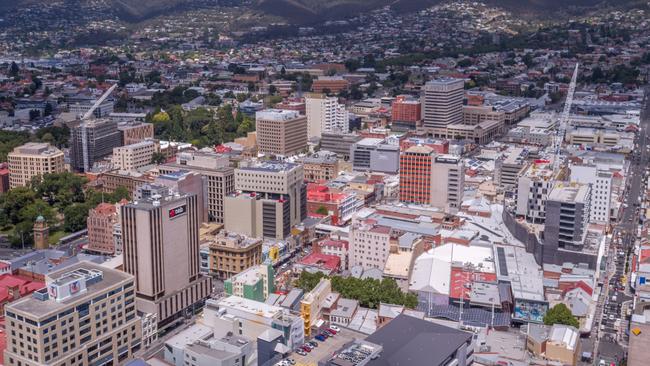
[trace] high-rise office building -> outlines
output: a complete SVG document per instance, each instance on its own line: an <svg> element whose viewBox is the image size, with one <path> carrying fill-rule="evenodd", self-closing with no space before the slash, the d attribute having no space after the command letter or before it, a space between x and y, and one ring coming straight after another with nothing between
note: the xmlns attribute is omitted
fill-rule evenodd
<svg viewBox="0 0 650 366"><path fill-rule="evenodd" d="M323 132L334 132L347 133L349 129L349 114L344 105L339 103L337 97L328 97L322 94L310 93L305 98L308 129L308 138L321 137Z"/></svg>
<svg viewBox="0 0 650 366"><path fill-rule="evenodd" d="M263 162L243 165L235 171L235 187L238 192L227 197L225 201L226 210L225 225L227 230L242 233L248 236L284 239L290 234L291 227L300 223L307 215L307 195L303 169L301 165L279 162Z"/></svg>
<svg viewBox="0 0 650 366"><path fill-rule="evenodd" d="M122 364L133 356L141 347L141 322L136 313L134 277L127 273L111 269L89 262L83 261L47 275L45 279L46 287L7 305L5 313L5 333L7 337L7 346L4 352L4 364L13 366L24 365L95 365Z"/></svg>
<svg viewBox="0 0 650 366"><path fill-rule="evenodd" d="M288 156L294 155L299 153L307 148L307 117L300 115L297 111L293 111L272 109L256 112L256 127L259 152L269 154Z"/></svg>
<svg viewBox="0 0 650 366"><path fill-rule="evenodd" d="M462 159L459 157L448 155L439 155L434 158L431 167L431 206L443 208L448 211L456 211L460 209L462 202L464 190L464 165Z"/></svg>
<svg viewBox="0 0 650 366"><path fill-rule="evenodd" d="M426 83L424 87L422 98L423 114L423 129L437 137L446 137L446 129L449 124L458 124L463 122L463 108L464 82L462 79L448 78L440 78Z"/></svg>
<svg viewBox="0 0 650 366"><path fill-rule="evenodd" d="M158 167L161 174L169 174L183 170L193 172L201 175L206 180L205 187L205 193L207 209L207 221L211 222L224 223L224 198L235 190L234 170L230 165L228 156L210 152L200 152L182 152L177 155L175 163L164 164Z"/></svg>
<svg viewBox="0 0 650 366"><path fill-rule="evenodd" d="M156 315L159 329L171 326L190 312L201 306L212 290L210 277L200 276L199 253L199 226L200 222L198 198L196 194L181 195L176 192L164 195L156 194L149 198L122 206L121 215L124 251L124 270L136 276L136 290L138 311Z"/></svg>
<svg viewBox="0 0 650 366"><path fill-rule="evenodd" d="M431 147L425 146L413 146L404 151L400 156L400 201L410 203L426 204L427 205L431 203L432 183L431 165L435 156L435 152Z"/></svg>
<svg viewBox="0 0 650 366"><path fill-rule="evenodd" d="M33 177L35 176L53 173L65 172L64 157L64 153L60 150L46 143L35 143L31 142L17 147L7 155L9 166L9 179L10 187L13 188L28 185Z"/></svg>
<svg viewBox="0 0 650 366"><path fill-rule="evenodd" d="M111 154L114 147L122 146L122 138L121 133L117 128L117 123L108 119L93 119L84 121L71 129L70 148L70 165L74 170L85 172L90 170L95 162Z"/></svg>

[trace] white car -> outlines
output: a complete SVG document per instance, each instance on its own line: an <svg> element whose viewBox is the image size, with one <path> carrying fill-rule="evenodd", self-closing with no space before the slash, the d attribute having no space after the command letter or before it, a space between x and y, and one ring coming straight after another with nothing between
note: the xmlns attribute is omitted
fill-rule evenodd
<svg viewBox="0 0 650 366"><path fill-rule="evenodd" d="M338 326L334 325L330 325L330 327L328 327L337 332L340 332L340 328Z"/></svg>

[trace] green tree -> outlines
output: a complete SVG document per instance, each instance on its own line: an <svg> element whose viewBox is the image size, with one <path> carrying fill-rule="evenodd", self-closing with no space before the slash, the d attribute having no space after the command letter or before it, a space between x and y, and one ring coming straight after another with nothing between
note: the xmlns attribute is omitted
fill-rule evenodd
<svg viewBox="0 0 650 366"><path fill-rule="evenodd" d="M34 223L39 216L43 216L47 222L51 225L56 223L56 214L54 210L48 204L41 200L37 200L32 203L24 207L20 210L18 214L21 221L26 221L32 223Z"/></svg>
<svg viewBox="0 0 650 366"><path fill-rule="evenodd" d="M12 247L28 247L33 245L33 222L24 221L17 224L14 228L13 234L9 237Z"/></svg>
<svg viewBox="0 0 650 366"><path fill-rule="evenodd" d="M16 187L1 195L0 196L0 223L2 226L15 225L21 221L20 210L28 206L35 202L37 196L34 191L27 187Z"/></svg>
<svg viewBox="0 0 650 366"><path fill-rule="evenodd" d="M170 117L168 113L164 112L159 112L155 114L154 114L152 118L152 121L155 123L161 123L168 122L170 121Z"/></svg>
<svg viewBox="0 0 650 366"><path fill-rule="evenodd" d="M32 179L31 184L32 189L49 204L61 208L71 205L73 203L85 202L84 190L83 189L87 181L85 177L78 176L69 172L62 173L46 174L42 176L36 176Z"/></svg>
<svg viewBox="0 0 650 366"><path fill-rule="evenodd" d="M160 152L155 152L152 156L151 163L156 165L163 164L166 160L166 158L164 154Z"/></svg>
<svg viewBox="0 0 650 366"><path fill-rule="evenodd" d="M15 77L19 75L20 69L19 67L13 60L9 68L9 74L11 77Z"/></svg>
<svg viewBox="0 0 650 366"><path fill-rule="evenodd" d="M46 116L50 116L52 114L53 108L52 106L48 101L45 106L43 115Z"/></svg>
<svg viewBox="0 0 650 366"><path fill-rule="evenodd" d="M76 232L81 230L86 227L86 222L88 215L89 208L87 204L83 203L76 203L66 207L63 211L64 217L64 230L67 232Z"/></svg>
<svg viewBox="0 0 650 366"><path fill-rule="evenodd" d="M316 211L316 213L320 215L327 216L329 213L326 207L321 205Z"/></svg>
<svg viewBox="0 0 650 366"><path fill-rule="evenodd" d="M579 323L577 319L573 316L569 308L565 304L561 303L556 305L552 308L548 310L543 319L544 324L548 325L559 324L569 325L579 329Z"/></svg>

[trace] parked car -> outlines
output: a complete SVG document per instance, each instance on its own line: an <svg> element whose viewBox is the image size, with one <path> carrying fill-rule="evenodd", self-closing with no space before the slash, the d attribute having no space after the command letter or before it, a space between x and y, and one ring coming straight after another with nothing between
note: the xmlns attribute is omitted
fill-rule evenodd
<svg viewBox="0 0 650 366"><path fill-rule="evenodd" d="M308 353L311 352L311 348L306 345L303 345L302 348L303 351Z"/></svg>
<svg viewBox="0 0 650 366"><path fill-rule="evenodd" d="M301 348L299 348L295 350L295 353L300 354L298 355L304 356L308 354Z"/></svg>
<svg viewBox="0 0 650 366"><path fill-rule="evenodd" d="M339 327L335 325L331 325L330 328L331 329L337 332L340 332L340 328Z"/></svg>
<svg viewBox="0 0 650 366"><path fill-rule="evenodd" d="M318 347L318 343L314 341L308 341L310 342L306 342L313 347L311 348L315 348Z"/></svg>
<svg viewBox="0 0 650 366"><path fill-rule="evenodd" d="M338 331L332 328L327 328L326 331L335 335L339 332Z"/></svg>
<svg viewBox="0 0 650 366"><path fill-rule="evenodd" d="M317 335L314 338L318 340L319 341L323 342L327 339L321 334Z"/></svg>

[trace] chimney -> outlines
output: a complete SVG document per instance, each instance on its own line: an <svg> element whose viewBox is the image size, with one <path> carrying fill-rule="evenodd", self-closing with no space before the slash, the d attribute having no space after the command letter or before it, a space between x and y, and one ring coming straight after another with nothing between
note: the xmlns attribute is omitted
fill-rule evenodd
<svg viewBox="0 0 650 366"><path fill-rule="evenodd" d="M12 286L8 287L8 293L9 297L11 300L9 301L13 301L18 299L21 297L20 292L19 286L17 285Z"/></svg>

